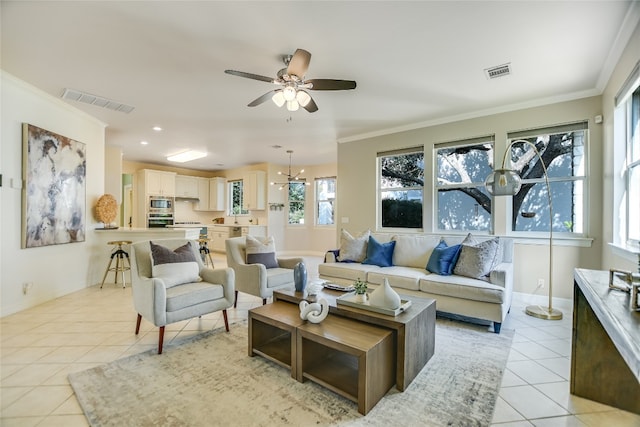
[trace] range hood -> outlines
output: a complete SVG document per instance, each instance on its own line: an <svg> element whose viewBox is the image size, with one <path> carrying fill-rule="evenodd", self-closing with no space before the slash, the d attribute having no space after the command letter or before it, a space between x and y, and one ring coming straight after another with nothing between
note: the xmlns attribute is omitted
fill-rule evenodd
<svg viewBox="0 0 640 427"><path fill-rule="evenodd" d="M194 197L196 196L191 197L187 196L175 196L175 200L190 201L199 201L199 197Z"/></svg>

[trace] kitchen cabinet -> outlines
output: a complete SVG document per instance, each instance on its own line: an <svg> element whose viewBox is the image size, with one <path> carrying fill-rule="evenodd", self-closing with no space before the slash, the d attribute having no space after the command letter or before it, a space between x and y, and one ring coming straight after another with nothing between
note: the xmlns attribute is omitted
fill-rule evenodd
<svg viewBox="0 0 640 427"><path fill-rule="evenodd" d="M209 248L216 252L226 252L225 244L225 240L229 238L241 236L241 228L238 226L215 225L213 226L208 226L208 237L210 241Z"/></svg>
<svg viewBox="0 0 640 427"><path fill-rule="evenodd" d="M139 192L144 194L147 196L158 196L175 197L175 183L176 173L172 172L160 171L145 169L138 171L137 175Z"/></svg>
<svg viewBox="0 0 640 427"><path fill-rule="evenodd" d="M225 195L226 179L224 178L215 177L209 179L209 210L216 211L226 211L225 200Z"/></svg>
<svg viewBox="0 0 640 427"><path fill-rule="evenodd" d="M198 194L199 201L194 204L194 210L199 211L226 211L225 200L225 188L226 182L225 178L215 177L213 178L197 178Z"/></svg>
<svg viewBox="0 0 640 427"><path fill-rule="evenodd" d="M198 185L198 178L193 176L185 176L177 175L175 178L175 197L192 198L199 198Z"/></svg>
<svg viewBox="0 0 640 427"><path fill-rule="evenodd" d="M266 203L266 173L263 171L248 171L243 174L243 209L251 211L252 210L264 210Z"/></svg>
<svg viewBox="0 0 640 427"><path fill-rule="evenodd" d="M241 226L241 235L244 236L250 235L256 237L267 237L267 226L261 225L250 225L248 226Z"/></svg>

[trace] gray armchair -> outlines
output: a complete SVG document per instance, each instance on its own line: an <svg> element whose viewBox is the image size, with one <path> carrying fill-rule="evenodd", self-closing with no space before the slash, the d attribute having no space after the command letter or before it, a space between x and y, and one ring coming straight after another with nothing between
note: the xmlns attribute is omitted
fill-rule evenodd
<svg viewBox="0 0 640 427"><path fill-rule="evenodd" d="M134 307L138 313L135 333L138 334L142 317L160 328L159 335L158 354L162 354L165 325L222 310L227 333L229 329L226 309L233 305L235 276L234 271L230 268L217 269L205 268L199 253L199 244L192 240L190 248L198 265L200 279L187 283L171 285L160 277L152 277L151 250L149 241L142 241L132 244L130 250L132 287ZM173 251L191 241L183 239L160 239L153 242Z"/></svg>
<svg viewBox="0 0 640 427"><path fill-rule="evenodd" d="M253 295L262 298L264 305L268 298L272 296L274 290L295 289L293 269L299 262L303 262L303 258L298 257L292 258L277 258L278 268L267 268L262 264L246 264L246 237L236 237L225 240L227 263L228 267L232 268L235 272L236 284L234 307L237 307L237 297L238 291Z"/></svg>

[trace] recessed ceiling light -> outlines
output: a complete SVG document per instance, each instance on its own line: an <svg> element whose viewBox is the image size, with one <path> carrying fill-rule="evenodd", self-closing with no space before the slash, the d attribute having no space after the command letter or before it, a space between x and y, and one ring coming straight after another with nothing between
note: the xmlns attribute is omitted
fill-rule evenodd
<svg viewBox="0 0 640 427"><path fill-rule="evenodd" d="M205 152L193 150L189 150L167 157L167 160L175 162L186 162L205 157L208 154Z"/></svg>
<svg viewBox="0 0 640 427"><path fill-rule="evenodd" d="M148 141L140 141L140 144L143 145L147 145L149 144Z"/></svg>
<svg viewBox="0 0 640 427"><path fill-rule="evenodd" d="M162 128L159 126L154 126L152 129L155 131L162 131Z"/></svg>

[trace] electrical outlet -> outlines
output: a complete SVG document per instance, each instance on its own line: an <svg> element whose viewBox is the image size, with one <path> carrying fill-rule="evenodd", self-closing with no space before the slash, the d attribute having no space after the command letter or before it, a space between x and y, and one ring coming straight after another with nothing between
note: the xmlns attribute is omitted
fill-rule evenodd
<svg viewBox="0 0 640 427"><path fill-rule="evenodd" d="M545 284L545 283L544 279L538 279L537 288L540 289L544 288Z"/></svg>
<svg viewBox="0 0 640 427"><path fill-rule="evenodd" d="M27 283L23 283L22 290L23 288L23 294L25 294L26 295L31 288L32 288L33 284L32 282L25 282Z"/></svg>

